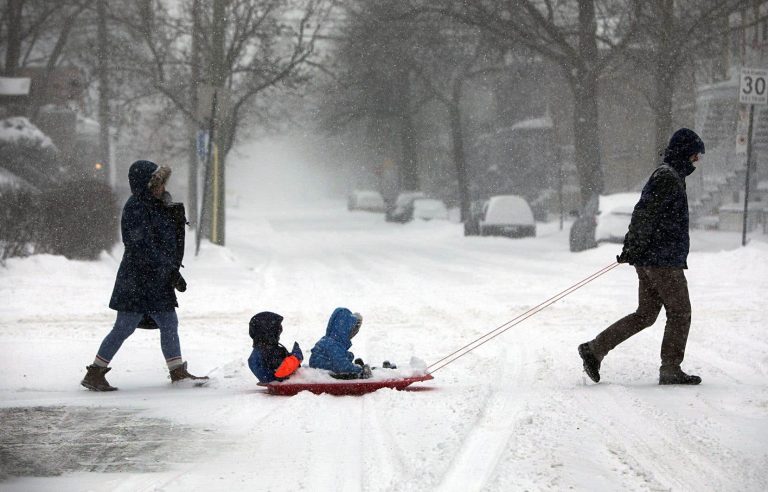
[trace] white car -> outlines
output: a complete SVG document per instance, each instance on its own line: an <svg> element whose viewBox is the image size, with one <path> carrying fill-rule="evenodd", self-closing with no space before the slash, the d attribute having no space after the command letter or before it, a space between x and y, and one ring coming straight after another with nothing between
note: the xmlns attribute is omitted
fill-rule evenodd
<svg viewBox="0 0 768 492"><path fill-rule="evenodd" d="M622 243L627 232L630 223L633 210L640 198L640 193L618 193L614 194L600 196L598 213L596 218L595 239L596 243L603 242L611 242Z"/></svg>
<svg viewBox="0 0 768 492"><path fill-rule="evenodd" d="M442 200L425 198L420 198L413 201L413 219L431 220L433 219L448 220L448 210L445 204Z"/></svg>
<svg viewBox="0 0 768 492"><path fill-rule="evenodd" d="M622 243L628 230L634 208L640 198L640 193L618 193L598 196L596 200L592 199L572 225L569 238L571 252L577 252L596 247L601 242Z"/></svg>
<svg viewBox="0 0 768 492"><path fill-rule="evenodd" d="M480 235L484 236L491 235L513 237L535 237L536 227L532 210L525 199L516 195L503 195L490 197L484 216L479 223Z"/></svg>
<svg viewBox="0 0 768 492"><path fill-rule="evenodd" d="M376 212L384 212L386 208L384 201L380 193L376 191L364 190L356 190L349 195L347 205L348 210L360 210Z"/></svg>

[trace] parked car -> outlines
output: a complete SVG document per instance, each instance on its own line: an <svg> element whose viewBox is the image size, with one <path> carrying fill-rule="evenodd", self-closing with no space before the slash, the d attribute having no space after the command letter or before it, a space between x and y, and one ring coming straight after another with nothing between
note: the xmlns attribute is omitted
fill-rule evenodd
<svg viewBox="0 0 768 492"><path fill-rule="evenodd" d="M347 202L347 207L349 211L360 210L376 212L384 212L386 208L384 201L380 193L376 191L364 190L356 190L349 194Z"/></svg>
<svg viewBox="0 0 768 492"><path fill-rule="evenodd" d="M444 202L438 199L422 198L418 198L413 201L413 219L431 220L433 219L444 220L448 220L448 210Z"/></svg>
<svg viewBox="0 0 768 492"><path fill-rule="evenodd" d="M480 221L483 220L488 203L488 200L477 200L470 203L469 212L469 216L465 218L464 225L464 236L475 236L480 235Z"/></svg>
<svg viewBox="0 0 768 492"><path fill-rule="evenodd" d="M577 252L596 247L599 243L604 242L622 243L627 232L633 210L640 197L640 193L619 193L600 196L595 200L591 200L572 225L569 236L569 244L571 252Z"/></svg>
<svg viewBox="0 0 768 492"><path fill-rule="evenodd" d="M413 201L419 198L425 198L425 194L420 191L407 191L399 194L393 206L387 209L385 217L385 220L389 222L398 222L403 223L408 222L413 219Z"/></svg>
<svg viewBox="0 0 768 492"><path fill-rule="evenodd" d="M535 237L536 227L532 210L524 198L516 195L501 195L490 198L483 219L479 221L480 235L485 236L490 235L512 237Z"/></svg>

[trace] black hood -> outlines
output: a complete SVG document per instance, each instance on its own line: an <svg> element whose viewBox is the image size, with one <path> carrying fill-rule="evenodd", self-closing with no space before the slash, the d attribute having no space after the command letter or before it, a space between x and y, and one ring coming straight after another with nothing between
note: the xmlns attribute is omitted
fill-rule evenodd
<svg viewBox="0 0 768 492"><path fill-rule="evenodd" d="M695 170L695 166L690 162L690 157L696 154L705 154L705 148L704 144L700 137L692 130L685 128L681 128L674 133L663 155L664 162L673 168L684 177L689 175Z"/></svg>
<svg viewBox="0 0 768 492"><path fill-rule="evenodd" d="M282 331L282 324L283 317L278 314L270 312L260 312L252 317L249 323L249 334L253 341L255 346L264 346L264 347L277 345Z"/></svg>
<svg viewBox="0 0 768 492"><path fill-rule="evenodd" d="M130 188L133 195L139 198L152 197L148 186L154 172L158 169L158 165L153 162L146 160L138 160L133 163L130 168L128 173Z"/></svg>

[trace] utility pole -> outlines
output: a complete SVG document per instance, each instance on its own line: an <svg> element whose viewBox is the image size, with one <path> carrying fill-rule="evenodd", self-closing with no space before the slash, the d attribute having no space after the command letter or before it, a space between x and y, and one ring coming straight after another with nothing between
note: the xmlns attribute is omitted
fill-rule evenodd
<svg viewBox="0 0 768 492"><path fill-rule="evenodd" d="M210 238L213 243L219 245L225 245L225 172L224 163L219 159L222 140L223 124L228 116L222 110L221 95L226 79L225 54L226 6L227 0L214 0L211 39L212 48L208 79L213 87L217 110L213 115L212 134L208 136L213 141L212 150L211 189L210 202L212 206L211 211Z"/></svg>
<svg viewBox="0 0 768 492"><path fill-rule="evenodd" d="M195 118L190 118L188 122L188 192L187 196L190 226L196 229L198 237L202 232L199 227L197 218L198 204L198 154L197 135L200 128L200 122ZM198 88L201 76L200 57L200 24L201 0L193 0L192 9L193 24L191 49L190 100L190 106L197 114L198 103Z"/></svg>
<svg viewBox="0 0 768 492"><path fill-rule="evenodd" d="M107 0L98 0L97 7L98 24L97 28L98 46L97 59L99 88L98 95L99 143L99 163L96 164L97 170L107 176L114 175L111 169L112 164L110 156L110 120L108 62L109 52L107 26Z"/></svg>

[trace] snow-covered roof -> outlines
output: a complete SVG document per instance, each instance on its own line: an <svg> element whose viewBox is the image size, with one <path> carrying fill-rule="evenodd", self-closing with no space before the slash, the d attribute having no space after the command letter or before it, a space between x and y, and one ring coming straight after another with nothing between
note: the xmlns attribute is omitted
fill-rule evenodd
<svg viewBox="0 0 768 492"><path fill-rule="evenodd" d="M77 132L80 134L85 134L98 135L100 131L100 125L96 120L82 116L79 113L77 116Z"/></svg>
<svg viewBox="0 0 768 492"><path fill-rule="evenodd" d="M0 120L0 141L15 142L22 140L26 140L39 143L43 147L47 147L56 148L51 139L25 117L13 117Z"/></svg>

